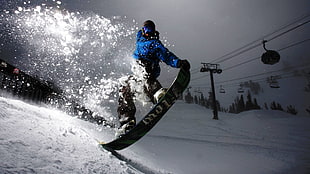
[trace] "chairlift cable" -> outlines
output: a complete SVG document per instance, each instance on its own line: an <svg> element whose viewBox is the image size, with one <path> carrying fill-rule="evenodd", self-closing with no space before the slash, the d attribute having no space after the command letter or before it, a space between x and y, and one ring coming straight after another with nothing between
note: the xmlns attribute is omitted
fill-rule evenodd
<svg viewBox="0 0 310 174"><path fill-rule="evenodd" d="M227 68L223 69L223 71L226 71L237 67L247 63L251 62L260 58L261 57L257 57L253 58L244 62L242 62L240 63ZM296 46L305 42L310 41L310 38L297 42L291 44L278 50L278 51L282 51L286 49L290 48L294 46ZM208 76L207 76L203 75L205 76L201 76L194 78L193 77L191 81L195 81L206 77L210 77Z"/></svg>
<svg viewBox="0 0 310 174"><path fill-rule="evenodd" d="M202 75L204 76L195 77L197 78L192 78L191 81L193 81L201 79L206 77L210 77L206 75Z"/></svg>
<svg viewBox="0 0 310 174"><path fill-rule="evenodd" d="M223 71L229 70L234 68L248 63L256 60L260 58L260 56L258 57L256 57L240 63L227 68L223 69ZM310 41L310 38L297 42L294 43L282 48L276 51L282 51L286 49L290 48L294 46L296 46L305 42Z"/></svg>
<svg viewBox="0 0 310 174"><path fill-rule="evenodd" d="M240 81L236 82L230 83L229 84L225 84L225 88L236 87L236 86L240 86ZM266 82L266 78L268 77L262 77L264 78L252 79L250 80L253 82ZM285 79L289 78L296 77L295 75L283 76L285 74L279 74L281 77L281 79ZM209 88L208 86L198 85L197 86L193 86L193 88L198 88L196 87L203 88ZM288 75L288 74L292 74L295 72L290 72L288 73L284 73ZM219 84L216 85L217 88L223 84L219 85L221 84Z"/></svg>
<svg viewBox="0 0 310 174"><path fill-rule="evenodd" d="M244 77L233 79L228 80L220 82L216 82L218 83L222 83L232 81L238 80L245 79L249 78L263 75L277 72L282 71L286 69L292 68L290 66L289 68L285 68L278 70L271 71L258 74L251 75ZM309 66L310 64L309 62L308 64L304 64L297 66L300 67Z"/></svg>
<svg viewBox="0 0 310 174"><path fill-rule="evenodd" d="M275 36L268 40L265 41L268 42L277 38L283 35L296 29L310 22L310 20L308 20L300 24L298 24L298 25L287 30Z"/></svg>
<svg viewBox="0 0 310 174"><path fill-rule="evenodd" d="M310 38L303 40L292 44L282 48L277 51L281 51L289 48L303 43L309 41L310 41Z"/></svg>
<svg viewBox="0 0 310 174"><path fill-rule="evenodd" d="M261 45L261 40L274 34L304 19L310 16L310 14L306 15L305 15L282 27L269 34L265 35L262 37L243 46L225 55L215 59L211 61L211 63L215 62L220 63L233 58L234 57L257 47ZM285 34L298 28L310 22L310 20L307 21L296 26L286 31L281 33L274 37L266 41L270 41ZM243 49L252 45L260 40L259 44L257 44L248 48L244 50ZM228 55L230 55L233 54L235 55L230 56ZM224 59L220 60L218 59ZM237 51L238 53L236 53ZM241 52L238 52L239 51Z"/></svg>
<svg viewBox="0 0 310 174"><path fill-rule="evenodd" d="M292 25L310 16L310 14L309 14L301 17L301 18L294 21L269 34L246 45L227 54L219 58L218 59L220 59L232 54L255 43L255 42L260 41L264 38L280 31L287 27ZM268 40L265 41L267 42L273 40L281 36L298 28L310 22L310 20L307 21L302 23L283 32L275 36ZM261 43L259 43L248 48L233 55L222 60L217 63L219 63L223 62L239 55L261 45ZM234 68L239 66L253 61L259 58L260 57L257 57L253 58L244 62L240 63L228 68L224 69L224 71ZM277 51L281 51L286 49L300 44L310 40L310 39L306 39L306 40L301 41L288 46L280 49ZM199 72L199 68L196 68L191 70L193 75ZM197 80L202 78L204 77L198 77L191 80ZM216 59L212 61L213 63Z"/></svg>
<svg viewBox="0 0 310 174"><path fill-rule="evenodd" d="M278 29L260 38L245 45L233 51L211 61L209 62L212 63L218 60L219 59L221 59L236 52L245 48L257 42L258 41L260 41L267 37L272 35L292 25L310 16L310 14L307 14L303 15L297 18L291 22L287 24L284 25ZM191 74L193 74L198 73L200 68L199 67L191 70ZM259 45L262 43L258 44ZM255 46L257 46L256 44Z"/></svg>
<svg viewBox="0 0 310 174"><path fill-rule="evenodd" d="M270 39L264 41L268 42L277 38L281 36L298 28L310 22L310 20L307 21L302 23L285 31L275 36ZM259 43L257 44L252 46L248 48L233 55L222 60L217 62L217 63L221 63L225 61L229 60L241 54L243 54L243 53L253 49L261 45L261 43Z"/></svg>
<svg viewBox="0 0 310 174"><path fill-rule="evenodd" d="M275 39L283 35L300 27L310 22L310 20L307 20L309 21L304 22L281 33L275 36L268 40L265 40L265 42L267 42ZM257 47L261 45L261 43L259 43L257 44L252 46L231 56L217 62L217 63L221 63L227 60L232 59L232 58L237 56L241 54ZM262 40L260 39L258 39L228 54L227 55L230 55L242 49L255 43L256 42ZM293 46L298 45L304 42L309 41L309 39L307 39L289 46L278 50L279 51L286 49ZM254 58L252 59L242 63L240 63L240 65L248 63L249 62L256 60L258 58ZM283 29L283 28L282 28L270 34L263 37L262 38L262 39L277 32ZM193 72L192 74L198 73L199 72L199 68L196 68L192 70L198 72ZM297 21L295 22L294 22L285 26L284 28L291 25L297 22L299 21ZM220 59L226 57L226 55L225 55L219 58L217 59ZM306 17L310 16L310 15L306 15L305 17L301 18L302 19L306 18ZM238 65L239 64L232 66L235 67L240 66ZM212 61L211 62L211 63L215 61L216 59ZM230 67L229 69L231 69ZM227 70L226 68L225 70Z"/></svg>
<svg viewBox="0 0 310 174"><path fill-rule="evenodd" d="M243 79L245 79L253 77L261 76L267 74L275 73L283 71L287 69L289 69L289 72L285 72L278 75L283 75L293 73L292 71L297 69L294 68L306 67L310 65L310 63L307 64L304 64L295 66L293 67L283 68L278 70L270 71L258 74L256 74L248 76L238 78L222 81L217 82L216 86L221 85L228 82L239 81ZM196 85L194 86L200 86L200 84ZM263 78L261 79L263 79L267 78L265 77ZM203 86L202 84L201 86ZM226 87L226 84L225 85Z"/></svg>

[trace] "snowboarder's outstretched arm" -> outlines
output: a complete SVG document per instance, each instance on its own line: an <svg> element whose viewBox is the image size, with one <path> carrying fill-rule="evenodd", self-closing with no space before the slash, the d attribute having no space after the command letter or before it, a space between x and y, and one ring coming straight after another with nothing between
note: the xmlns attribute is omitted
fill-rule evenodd
<svg viewBox="0 0 310 174"><path fill-rule="evenodd" d="M157 52L156 53L157 57L168 65L172 66L173 67L178 68L178 63L180 60L180 59L167 49L161 42L162 41L157 40L156 43L155 42Z"/></svg>
<svg viewBox="0 0 310 174"><path fill-rule="evenodd" d="M182 66L186 68L184 69L190 69L190 65L188 61L186 60L181 60L175 55L166 48L161 42L162 41L157 40L155 46L156 44L157 53L157 57L168 65L169 65L176 68L180 68Z"/></svg>

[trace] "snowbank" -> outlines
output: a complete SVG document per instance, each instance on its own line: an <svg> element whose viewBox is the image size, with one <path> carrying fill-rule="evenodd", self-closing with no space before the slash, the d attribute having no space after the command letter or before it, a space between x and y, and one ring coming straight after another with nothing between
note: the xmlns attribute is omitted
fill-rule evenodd
<svg viewBox="0 0 310 174"><path fill-rule="evenodd" d="M292 116L283 112L271 111L251 111L236 115L219 113L219 120L213 120L211 111L197 105L186 104L182 102L178 102L155 127L152 131L134 145L119 152L126 160L121 161L109 153L100 149L97 144L97 140L109 141L113 136L115 131L76 119L56 110L30 105L20 101L0 97L0 173L128 173L224 173L235 174L246 173L258 174L289 173L309 173L310 155L309 117Z"/></svg>

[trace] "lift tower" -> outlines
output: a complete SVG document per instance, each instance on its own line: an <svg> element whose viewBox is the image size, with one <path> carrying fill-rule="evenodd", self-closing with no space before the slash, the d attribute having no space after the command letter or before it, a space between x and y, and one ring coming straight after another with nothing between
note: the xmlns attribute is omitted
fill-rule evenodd
<svg viewBox="0 0 310 174"><path fill-rule="evenodd" d="M220 69L220 65L218 64L205 63L201 63L202 65L202 66L200 70L200 72L210 72L211 85L212 89L213 106L213 112L214 116L213 119L218 120L218 110L216 102L215 92L214 83L213 73L218 73L218 74L222 73L222 69Z"/></svg>

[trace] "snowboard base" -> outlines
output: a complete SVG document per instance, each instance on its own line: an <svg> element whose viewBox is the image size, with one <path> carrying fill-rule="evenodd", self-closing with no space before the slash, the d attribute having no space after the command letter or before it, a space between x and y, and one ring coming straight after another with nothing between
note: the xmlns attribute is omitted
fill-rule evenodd
<svg viewBox="0 0 310 174"><path fill-rule="evenodd" d="M125 134L118 138L108 143L100 143L100 146L107 150L112 152L116 150L121 150L133 144L141 138L155 126L156 124L165 114L182 94L187 87L190 81L190 74L189 70L185 70L181 68L176 78L166 93L159 101L139 123L135 127Z"/></svg>

